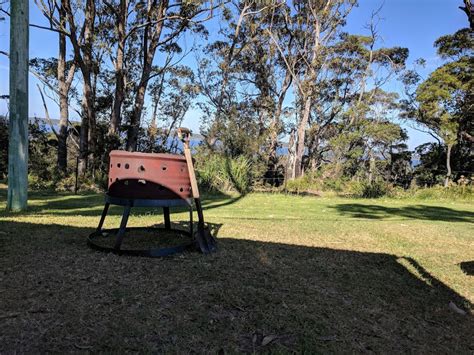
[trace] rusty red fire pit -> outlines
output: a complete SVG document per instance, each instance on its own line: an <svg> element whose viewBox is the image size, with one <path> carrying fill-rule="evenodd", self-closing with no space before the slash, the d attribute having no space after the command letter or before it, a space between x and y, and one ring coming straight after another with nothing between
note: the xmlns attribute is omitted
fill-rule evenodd
<svg viewBox="0 0 474 355"><path fill-rule="evenodd" d="M108 181L108 190L105 197L105 204L97 230L88 237L88 245L97 250L125 255L156 257L174 254L195 247L203 253L209 253L216 250L216 242L205 227L202 209L189 148L189 130L180 128L179 132L185 147L185 155L130 152L115 150L110 153L110 161ZM121 248L124 236L140 230L151 231L158 234L164 231L175 233L183 242L175 246L163 248L130 250ZM130 213L132 207L162 207L164 217L164 228L147 227L139 228L127 228L127 224ZM189 209L189 231L171 228L170 207L185 207ZM120 227L116 229L102 229L110 205L117 205L124 206ZM105 236L115 236L114 247L108 247L97 243L97 239ZM193 201L199 216L198 231L193 234Z"/></svg>

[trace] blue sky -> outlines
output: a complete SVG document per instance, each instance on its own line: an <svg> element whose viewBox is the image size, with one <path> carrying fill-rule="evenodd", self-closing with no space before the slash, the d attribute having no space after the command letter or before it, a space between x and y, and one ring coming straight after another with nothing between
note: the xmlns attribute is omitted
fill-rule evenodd
<svg viewBox="0 0 474 355"><path fill-rule="evenodd" d="M384 0L360 0L359 7L355 8L349 16L346 28L347 32L365 34L364 25L369 21L371 13L383 4L380 14L379 33L382 39L382 45L387 47L394 46L406 47L410 50L409 65L419 58L424 58L427 62L426 68L422 72L425 76L442 63L433 46L433 42L440 36L453 33L457 30L467 26L467 19L465 15L458 7L462 4L462 0ZM31 27L30 34L30 57L50 57L57 55L57 34ZM31 116L37 115L43 117L44 113L34 77L30 77L29 111ZM0 56L0 94L6 94L8 90L8 61L4 56ZM408 129L409 137L409 145L411 149L422 143L431 140L429 135L418 132L405 125L403 126ZM7 21L2 21L0 25L0 50L8 51L9 43L9 26ZM198 132L200 112L192 109L186 116L184 124ZM34 2L30 0L30 23L45 24L45 20L39 12ZM400 83L392 82L389 89L401 92L402 88ZM54 104L50 104L49 109L52 117L58 117L58 111ZM0 114L5 114L7 110L6 104L3 99L0 103Z"/></svg>

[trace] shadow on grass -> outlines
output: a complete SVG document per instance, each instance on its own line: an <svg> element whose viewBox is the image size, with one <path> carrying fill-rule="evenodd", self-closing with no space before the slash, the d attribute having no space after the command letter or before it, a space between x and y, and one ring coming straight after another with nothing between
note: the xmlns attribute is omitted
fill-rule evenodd
<svg viewBox="0 0 474 355"><path fill-rule="evenodd" d="M51 215L74 216L100 216L105 202L105 197L103 193L93 193L73 195L50 192L34 192L29 193L30 204L26 212L16 213L18 215L36 213L36 214ZM202 195L202 203L204 210L208 210L225 206L235 203L243 197L242 195L234 196L223 194L215 194L211 195ZM111 206L107 215L122 215L123 211L123 207ZM153 210L158 211L161 215L161 209L143 208L135 208L134 211L143 211L145 212ZM175 212L187 212L186 208L177 208L171 209ZM9 214L5 211L0 211L0 216L8 216ZM6 189L0 189L0 192L4 193L6 198ZM33 205L32 201L35 201Z"/></svg>
<svg viewBox="0 0 474 355"><path fill-rule="evenodd" d="M461 262L459 265L462 271L466 274L470 276L474 276L474 259L473 261L469 261Z"/></svg>
<svg viewBox="0 0 474 355"><path fill-rule="evenodd" d="M458 222L469 222L474 223L474 212L457 210L445 207L421 205L413 205L401 207L388 207L380 205L356 204L338 204L331 207L336 209L341 215L343 215L355 218L374 219L383 219L390 218L397 216L409 219L430 220L435 221Z"/></svg>
<svg viewBox="0 0 474 355"><path fill-rule="evenodd" d="M199 353L236 352L407 352L467 353L472 350L472 316L455 314L448 306L450 301L463 308L473 307L468 301L431 275L413 259L398 258L394 255L319 248L218 237L220 250L209 257L193 252L162 259L122 257L93 251L86 247L85 238L93 229L58 225L45 225L2 221L0 228L0 318L0 347L3 352L30 352L111 351ZM210 225L217 234L220 225Z"/></svg>

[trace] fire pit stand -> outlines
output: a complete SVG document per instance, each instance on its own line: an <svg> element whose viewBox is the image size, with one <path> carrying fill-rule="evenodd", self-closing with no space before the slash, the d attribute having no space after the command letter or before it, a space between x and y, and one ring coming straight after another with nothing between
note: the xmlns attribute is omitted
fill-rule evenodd
<svg viewBox="0 0 474 355"><path fill-rule="evenodd" d="M204 253L209 253L216 250L216 245L203 242L202 232L205 228L201 204L198 193L191 159L187 150L186 156L171 154L163 154L117 151L110 152L110 163L108 189L105 199L105 205L96 231L88 236L88 245L97 250L123 255L158 257L174 254L193 247ZM122 243L127 232L130 232L128 237L133 238L133 231L147 231L172 233L182 242L176 246L151 249L122 249ZM164 228L149 227L127 228L128 218L133 207L162 207L164 217ZM170 211L172 207L189 208L189 231L171 228ZM115 205L123 206L124 210L119 228L109 229L102 229L110 206ZM193 233L193 200L199 217L199 227L197 232ZM114 247L102 245L97 240L101 238L115 237ZM196 191L192 192L192 185Z"/></svg>
<svg viewBox="0 0 474 355"><path fill-rule="evenodd" d="M136 199L117 198L107 194L105 200L105 204L98 227L88 238L88 245L92 248L101 251L114 253L120 255L140 256L149 257L157 257L166 256L182 252L191 248L195 245L193 238L193 208L191 202L186 200L178 200L174 199L168 200ZM182 238L184 242L176 246L150 249L121 249L122 243L126 232L135 232L145 231L158 233L163 232L169 233L171 231L178 236ZM164 218L164 227L127 227L128 220L132 207L162 207ZM177 229L171 227L170 212L170 207L188 207L189 211L189 231ZM110 205L117 205L124 206L124 210L119 228L107 229L102 229ZM101 237L107 237L111 238L115 235L115 242L114 247L108 247L97 243L96 240Z"/></svg>

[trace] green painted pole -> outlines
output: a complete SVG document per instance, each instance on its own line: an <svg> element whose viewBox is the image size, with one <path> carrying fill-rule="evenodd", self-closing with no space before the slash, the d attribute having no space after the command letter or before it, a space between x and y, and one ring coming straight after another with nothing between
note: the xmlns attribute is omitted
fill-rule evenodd
<svg viewBox="0 0 474 355"><path fill-rule="evenodd" d="M10 99L9 134L8 169L8 187L7 210L12 211L18 211L25 210L27 206L28 170L28 73L29 51L29 0L11 0L10 5L11 14L10 21L10 87L9 91Z"/></svg>

